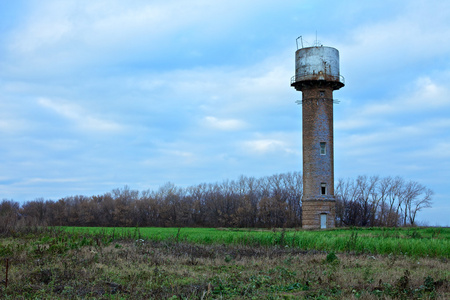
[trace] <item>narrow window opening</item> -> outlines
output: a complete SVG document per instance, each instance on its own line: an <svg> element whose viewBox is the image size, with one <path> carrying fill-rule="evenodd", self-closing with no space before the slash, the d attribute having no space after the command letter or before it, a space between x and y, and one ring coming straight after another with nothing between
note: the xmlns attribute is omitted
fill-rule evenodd
<svg viewBox="0 0 450 300"><path fill-rule="evenodd" d="M326 195L327 193L327 188L326 183L321 183L321 193L322 195Z"/></svg>
<svg viewBox="0 0 450 300"><path fill-rule="evenodd" d="M326 142L320 142L320 155L326 155Z"/></svg>

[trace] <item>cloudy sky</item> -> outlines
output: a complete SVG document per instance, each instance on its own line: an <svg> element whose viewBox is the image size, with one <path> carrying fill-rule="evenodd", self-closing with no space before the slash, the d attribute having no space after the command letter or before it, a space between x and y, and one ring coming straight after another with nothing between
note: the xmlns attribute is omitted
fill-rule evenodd
<svg viewBox="0 0 450 300"><path fill-rule="evenodd" d="M181 186L239 178L240 174L257 177L301 170L301 107L294 103L302 96L289 85L293 72L297 37L302 35L305 46L313 45L316 37L321 44L337 48L340 52L341 71L347 85L333 95L341 102L335 106L335 178L354 178L358 175L399 176L422 183L435 191L433 208L422 211L418 219L428 225L449 225L450 195L450 1L416 0L397 1L237 0L64 0L0 0L0 197L22 202L40 197L56 200L63 196L101 194L126 185L138 190L155 189L169 181Z"/></svg>

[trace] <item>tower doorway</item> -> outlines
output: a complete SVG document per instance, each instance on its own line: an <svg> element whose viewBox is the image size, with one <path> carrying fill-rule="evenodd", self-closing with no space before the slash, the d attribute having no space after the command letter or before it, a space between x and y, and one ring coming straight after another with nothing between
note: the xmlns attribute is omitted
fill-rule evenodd
<svg viewBox="0 0 450 300"><path fill-rule="evenodd" d="M322 229L326 229L327 227L327 214L321 214L320 217L320 228Z"/></svg>

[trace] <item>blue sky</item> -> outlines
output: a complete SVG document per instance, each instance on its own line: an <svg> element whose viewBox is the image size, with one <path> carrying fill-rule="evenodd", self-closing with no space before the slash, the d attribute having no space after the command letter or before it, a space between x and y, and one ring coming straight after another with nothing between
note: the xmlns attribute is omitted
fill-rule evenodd
<svg viewBox="0 0 450 300"><path fill-rule="evenodd" d="M449 225L450 191L450 13L450 1L334 1L196 0L132 1L58 0L20 1L0 1L0 197L19 201L32 200L38 197L55 200L64 196L101 194L126 185L138 190L155 189L169 181L181 186L232 179L244 175L256 177L301 170L301 106L294 104L302 95L289 86L294 70L295 39L301 35L306 46L314 43L316 34L323 45L335 47L340 51L341 74L345 77L346 86L333 95L341 102L335 108L335 178L354 178L358 175L401 176L408 180L415 180L434 190L434 205L419 215L419 220L429 225Z"/></svg>

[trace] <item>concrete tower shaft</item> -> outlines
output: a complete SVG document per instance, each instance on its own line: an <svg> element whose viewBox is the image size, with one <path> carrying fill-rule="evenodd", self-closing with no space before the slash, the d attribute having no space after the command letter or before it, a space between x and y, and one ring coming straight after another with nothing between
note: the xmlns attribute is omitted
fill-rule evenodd
<svg viewBox="0 0 450 300"><path fill-rule="evenodd" d="M302 228L330 228L335 227L334 168L333 123L333 91L345 86L343 78L339 73L339 52L332 47L317 47L301 48L296 51L296 73L291 80L291 86L302 93L303 155L303 187L302 210Z"/></svg>

